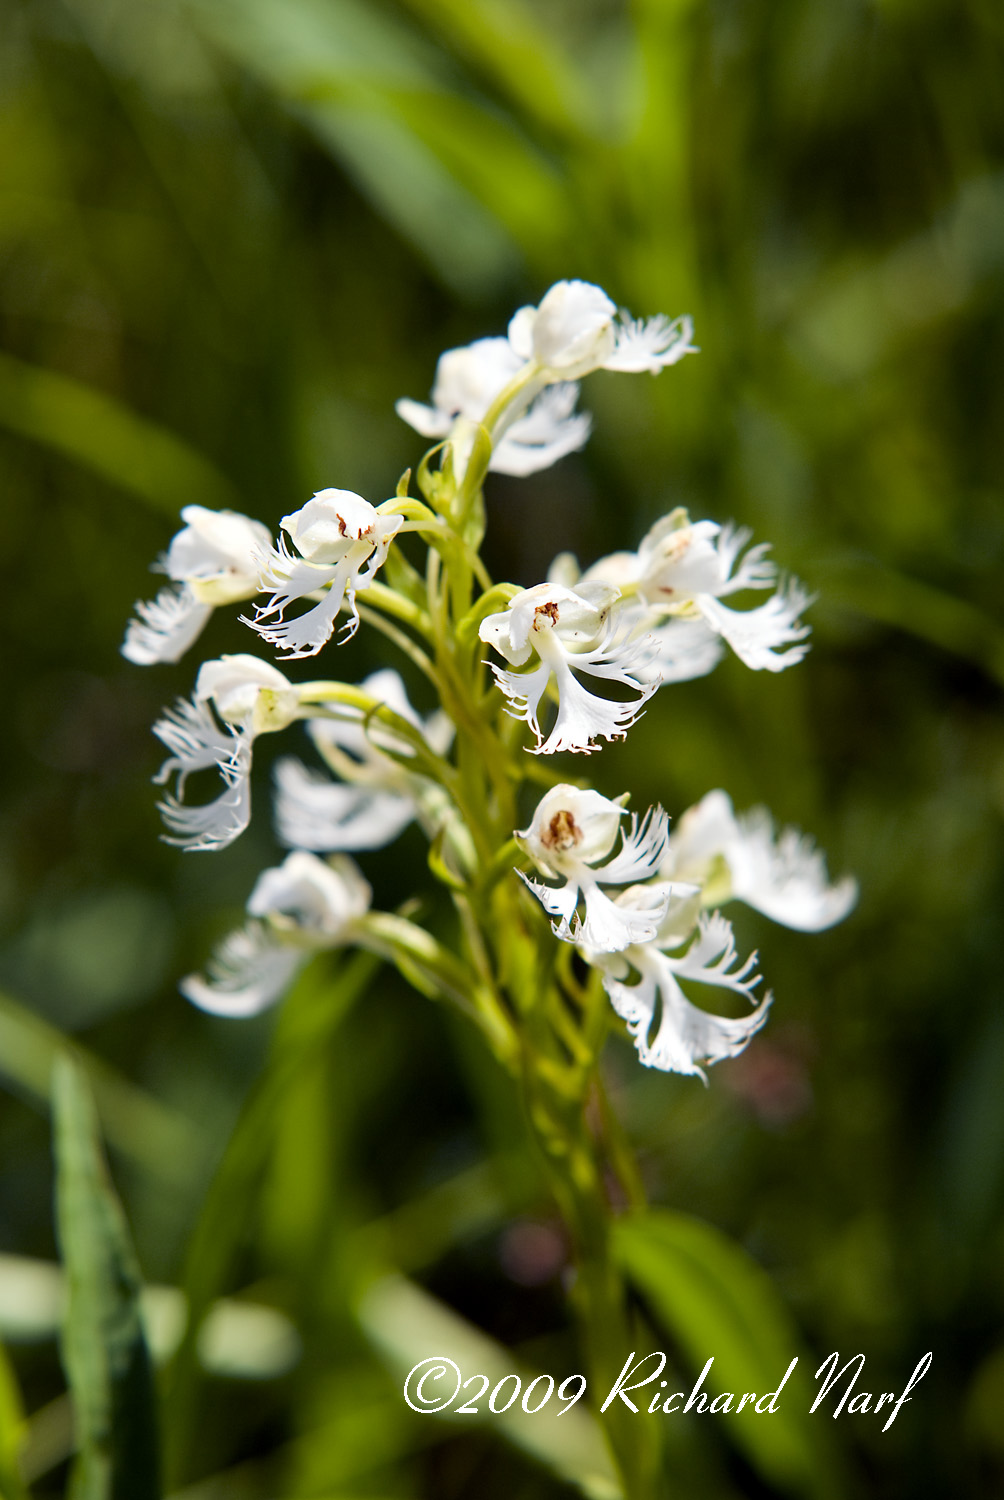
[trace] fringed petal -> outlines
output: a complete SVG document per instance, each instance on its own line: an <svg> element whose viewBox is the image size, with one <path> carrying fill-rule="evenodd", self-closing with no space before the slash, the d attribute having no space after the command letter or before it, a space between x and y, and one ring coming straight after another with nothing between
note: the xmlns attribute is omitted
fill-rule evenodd
<svg viewBox="0 0 1004 1500"><path fill-rule="evenodd" d="M669 837L669 817L659 805L649 809L640 823L637 814L631 814L630 827L626 833L622 832L622 844L614 858L596 870L596 877L605 884L626 885L646 880L656 872L665 856Z"/></svg>
<svg viewBox="0 0 1004 1500"><path fill-rule="evenodd" d="M630 947L653 941L666 912L669 898L665 888L651 888L651 899L647 902L640 901L630 906L619 905L593 883L583 887L585 914L572 920L570 933L558 932L558 936L599 953L619 952Z"/></svg>
<svg viewBox="0 0 1004 1500"><path fill-rule="evenodd" d="M665 368L678 362L688 354L699 351L693 344L693 319L685 315L671 321L663 314L646 320L633 320L622 311L616 331L616 341L613 351L603 362L603 368L628 373L650 372L655 375Z"/></svg>
<svg viewBox="0 0 1004 1500"><path fill-rule="evenodd" d="M598 749L597 739L613 741L625 738L628 729L636 722L648 700L656 690L658 684L643 685L636 683L638 697L625 703L599 697L589 692L576 678L569 662L567 667L556 664L559 699L557 716L553 728L545 741L532 749L533 754L551 754L566 750L581 753L591 753Z"/></svg>
<svg viewBox="0 0 1004 1500"><path fill-rule="evenodd" d="M760 589L772 586L777 578L777 566L768 556L770 543L761 543L748 549L740 562L737 570L733 572L738 558L751 539L753 533L749 528L737 527L732 523L727 523L720 528L715 545L721 568L722 582L714 591L717 596L722 597L746 589Z"/></svg>
<svg viewBox="0 0 1004 1500"><path fill-rule="evenodd" d="M505 670L492 663L491 668L497 684L509 702L508 712L511 716L527 723L537 739L538 751L543 738L538 721L538 710L552 671L547 664L542 664L531 672L523 673Z"/></svg>
<svg viewBox="0 0 1004 1500"><path fill-rule="evenodd" d="M149 665L178 661L201 634L213 611L213 605L198 602L187 583L161 590L153 601L137 601L135 608L137 618L129 623L120 653L136 665Z"/></svg>
<svg viewBox="0 0 1004 1500"><path fill-rule="evenodd" d="M629 952L628 957L639 968L639 983L630 986L605 974L604 986L615 1010L625 1019L643 1065L707 1079L701 1064L711 1064L739 1054L764 1024L771 1001L768 995L749 1016L736 1019L718 1016L702 1010L687 999L666 956L652 949ZM658 1026L651 1034L659 1005Z"/></svg>
<svg viewBox="0 0 1004 1500"><path fill-rule="evenodd" d="M275 821L280 842L291 848L318 851L353 851L382 848L394 840L415 817L417 803L408 795L334 782L323 774L311 770L293 757L279 760L275 768Z"/></svg>
<svg viewBox="0 0 1004 1500"><path fill-rule="evenodd" d="M259 1013L273 1004L281 997L308 955L304 952L281 943L264 922L252 921L223 940L210 963L208 978L191 974L180 983L181 993L199 1008L212 1014L234 1018L248 1017Z"/></svg>
<svg viewBox="0 0 1004 1500"><path fill-rule="evenodd" d="M736 819L736 831L725 852L732 876L733 895L783 925L799 931L821 931L847 917L857 899L857 883L850 876L830 885L824 856L809 837L790 827L782 830L775 840L773 821L765 808L756 808Z"/></svg>
<svg viewBox="0 0 1004 1500"><path fill-rule="evenodd" d="M813 600L798 581L792 580L760 607L744 612L731 609L709 595L701 595L695 600L702 615L747 666L754 670L780 671L802 660L810 648L804 639L810 632L810 627L799 622L799 615Z"/></svg>

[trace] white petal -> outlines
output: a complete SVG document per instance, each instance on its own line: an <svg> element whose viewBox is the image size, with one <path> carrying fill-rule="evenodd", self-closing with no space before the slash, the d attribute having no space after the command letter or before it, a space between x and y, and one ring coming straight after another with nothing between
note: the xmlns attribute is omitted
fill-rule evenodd
<svg viewBox="0 0 1004 1500"><path fill-rule="evenodd" d="M237 1018L258 1014L280 998L305 959L306 953L280 943L263 922L253 922L231 934L221 943L209 966L209 978L190 974L179 986L183 995L198 1007L212 1014Z"/></svg>
<svg viewBox="0 0 1004 1500"><path fill-rule="evenodd" d="M343 941L351 924L368 910L373 894L355 862L345 854L324 862L313 853L297 850L289 854L281 866L268 869L260 875L247 903L250 916L265 918L312 946L333 946Z"/></svg>
<svg viewBox="0 0 1004 1500"><path fill-rule="evenodd" d="M349 588L350 580L336 570L334 579L323 599L311 609L291 620L282 620L281 613L286 604L279 605L279 619L272 623L265 623L265 617L274 606L263 612L253 621L247 621L266 642L287 653L285 660L301 659L317 653L329 640L334 630L335 621L344 603L348 604L351 614L343 629L342 638L348 640L358 626L359 618L354 603L354 589Z"/></svg>
<svg viewBox="0 0 1004 1500"><path fill-rule="evenodd" d="M614 857L596 870L596 877L605 884L627 884L645 880L656 872L665 855L669 833L669 819L662 807L656 806L649 809L640 823L637 814L631 814L631 822L627 833L622 832L622 846ZM666 903L662 902L663 913Z"/></svg>
<svg viewBox="0 0 1004 1500"><path fill-rule="evenodd" d="M181 701L154 725L154 733L173 753L164 763L154 781L163 785L173 773L178 772L177 795L167 794L158 807L171 834L166 841L191 850L212 850L228 846L247 826L250 819L250 778L252 737L249 731L230 727L221 730L206 703ZM188 808L180 801L188 774L211 767L219 770L225 789L212 803Z"/></svg>
<svg viewBox="0 0 1004 1500"><path fill-rule="evenodd" d="M797 581L792 581L758 608L744 612L731 609L707 595L700 596L696 602L703 616L748 667L754 670L780 671L802 660L810 648L804 639L810 632L810 627L801 623L798 617L813 599Z"/></svg>
<svg viewBox="0 0 1004 1500"><path fill-rule="evenodd" d="M364 538L376 539L374 534L381 518L373 506L356 492L329 488L316 493L301 509L282 518L282 527L304 558L317 563L332 565L340 562L353 543ZM401 524L401 517L396 517L397 525Z"/></svg>
<svg viewBox="0 0 1004 1500"><path fill-rule="evenodd" d="M620 906L594 884L583 887L585 906L585 918L573 920L570 934L556 934L598 953L621 951L633 945L646 943L653 940L666 913L669 898L664 887L650 887L651 897L649 903ZM606 879L603 870L596 872L600 879Z"/></svg>
<svg viewBox="0 0 1004 1500"><path fill-rule="evenodd" d="M632 320L623 312L616 333L616 342L613 352L604 362L603 368L623 372L649 372L654 374L677 362L690 353L699 352L692 342L693 326L691 317L684 315L671 322L665 315L658 315L648 320Z"/></svg>
<svg viewBox="0 0 1004 1500"><path fill-rule="evenodd" d="M639 690L638 697L627 702L609 700L590 693L576 678L572 670L568 668L557 672L559 700L557 716L553 727L545 742L533 748L533 754L552 754L564 750L582 753L591 753L600 747L595 743L599 739L613 741L625 738L628 729L635 723L648 699L656 691L657 683L644 687L635 683Z"/></svg>
<svg viewBox="0 0 1004 1500"><path fill-rule="evenodd" d="M213 851L228 846L243 832L250 822L251 808L250 783L250 750L246 762L218 767L226 785L223 793L212 803L191 807L186 806L169 792L157 807L171 833L165 841L191 851Z"/></svg>
<svg viewBox="0 0 1004 1500"><path fill-rule="evenodd" d="M560 282L551 287L539 304L532 322L533 353L540 364L573 379L603 365L616 348L613 321L616 311L615 305L599 286L574 280ZM513 326L510 325L509 338L513 342ZM522 330L517 328L517 339Z"/></svg>
<svg viewBox="0 0 1004 1500"><path fill-rule="evenodd" d="M163 717L154 724L153 732L172 754L163 764L154 781L163 785L175 771L179 773L179 791L183 791L185 777L191 772L228 763L239 753L242 737L236 729L220 727L206 702L179 699L173 708L165 710Z"/></svg>
<svg viewBox="0 0 1004 1500"><path fill-rule="evenodd" d="M164 561L165 570L172 579L189 583L200 602L216 606L252 597L256 590L258 554L269 548L271 539L266 527L242 514L230 511L213 511L197 505L189 505L182 510L182 518L188 525L173 538Z"/></svg>
<svg viewBox="0 0 1004 1500"><path fill-rule="evenodd" d="M723 647L718 636L703 619L692 619L680 617L661 623L648 623L644 657L634 669L636 676L643 682L655 681L662 686L696 679L709 674L723 657ZM653 612L646 612L646 621L652 622L660 618Z"/></svg>
<svg viewBox="0 0 1004 1500"><path fill-rule="evenodd" d="M772 819L766 809L758 808L740 816L736 832L725 853L732 875L733 895L783 925L802 931L821 931L844 919L857 900L857 883L849 876L830 886L824 856L811 839L793 828L784 828L775 842Z"/></svg>
<svg viewBox="0 0 1004 1500"><path fill-rule="evenodd" d="M122 655L135 664L144 665L178 661L200 635L212 613L212 606L198 601L185 583L177 587L161 589L154 601L137 601L135 608L138 618L130 621L121 650Z"/></svg>
<svg viewBox="0 0 1004 1500"><path fill-rule="evenodd" d="M531 306L524 306L515 313L509 323L507 331L508 340L515 354L524 361L530 360L534 355L533 338L533 330L538 310Z"/></svg>
<svg viewBox="0 0 1004 1500"><path fill-rule="evenodd" d="M708 520L691 523L685 510L679 508L656 521L642 540L638 550L637 573L640 592L651 604L663 607L685 605L698 594L717 595L727 583L726 559L719 553L718 542L722 527Z"/></svg>
<svg viewBox="0 0 1004 1500"><path fill-rule="evenodd" d="M207 661L201 666L196 681L194 699L201 702L210 701L223 719L243 725L255 712L260 690L264 689L281 700L291 717L298 705L298 694L289 681L275 666L247 653L238 653Z"/></svg>
<svg viewBox="0 0 1004 1500"><path fill-rule="evenodd" d="M432 406L428 406L407 398L400 398L395 404L395 411L404 421L421 435L428 438L443 438L447 436L452 425L452 416Z"/></svg>
<svg viewBox="0 0 1004 1500"><path fill-rule="evenodd" d="M732 522L721 527L716 543L724 583L714 591L720 597L749 588L758 589L772 586L777 576L777 566L767 555L770 549L770 543L761 543L749 548L736 568L737 559L752 537L752 532L746 527L735 527Z"/></svg>
<svg viewBox="0 0 1004 1500"><path fill-rule="evenodd" d="M675 972L682 977L731 989L752 999L752 991L761 980L756 972L757 954L753 953L743 962L739 963L731 924L718 912L700 914L696 938L684 954L667 960Z"/></svg>
<svg viewBox="0 0 1004 1500"><path fill-rule="evenodd" d="M528 828L518 832L516 836L534 862L547 875L563 874L578 881L582 874L592 875L591 866L609 854L615 844L625 811L622 799L612 800L591 789L582 789L570 784L557 784L541 797Z"/></svg>
<svg viewBox="0 0 1004 1500"><path fill-rule="evenodd" d="M582 448L588 439L591 428L591 418L587 413L574 414L578 388L574 383L562 383L544 390L532 404L527 412L510 426L496 444L489 467L493 471L521 477L545 469L567 454Z"/></svg>
<svg viewBox="0 0 1004 1500"><path fill-rule="evenodd" d="M738 836L739 829L730 798L723 790L717 789L709 792L677 820L669 841L661 872L667 878L696 881L704 884L713 861L720 859L727 860Z"/></svg>
<svg viewBox="0 0 1004 1500"><path fill-rule="evenodd" d="M570 940L570 924L574 914L580 888L572 881L558 887L550 887L529 877L517 869L516 873L537 898L548 913L559 919L552 927L555 934Z"/></svg>
<svg viewBox="0 0 1004 1500"><path fill-rule="evenodd" d="M603 981L615 1010L626 1020L643 1065L704 1078L702 1063L710 1064L739 1054L765 1022L771 998L767 996L750 1016L737 1019L716 1016L696 1007L686 998L666 957L652 949L628 952L627 957L637 965L641 977L636 985L627 985L608 976ZM656 1035L650 1036L658 1001L662 1006Z"/></svg>
<svg viewBox="0 0 1004 1500"><path fill-rule="evenodd" d="M259 591L272 595L265 605L256 606L256 614L258 618L280 612L290 603L323 588L337 575L340 564L315 564L293 554L285 537L280 537L278 547L273 547L259 557Z"/></svg>
<svg viewBox="0 0 1004 1500"><path fill-rule="evenodd" d="M508 711L511 716L526 722L536 737L539 749L543 739L538 720L538 709L551 674L551 668L545 663L530 672L518 673L503 669L494 664L490 664L496 682L510 704Z"/></svg>
<svg viewBox="0 0 1004 1500"><path fill-rule="evenodd" d="M284 758L277 763L275 770L275 819L280 841L292 848L320 851L378 849L393 841L415 817L416 805L413 799L405 795L337 783L292 758Z"/></svg>

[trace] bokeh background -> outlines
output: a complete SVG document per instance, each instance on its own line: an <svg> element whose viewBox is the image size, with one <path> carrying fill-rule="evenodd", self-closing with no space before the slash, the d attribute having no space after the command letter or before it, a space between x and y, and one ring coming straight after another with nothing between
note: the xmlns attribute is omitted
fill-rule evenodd
<svg viewBox="0 0 1004 1500"><path fill-rule="evenodd" d="M237 918L256 874L279 855L265 812L269 755L257 766L259 819L224 854L183 855L161 843L150 778L162 758L148 728L162 705L190 690L196 662L139 670L117 655L125 622L186 502L233 506L272 524L326 484L382 499L422 446L392 411L397 395L426 396L440 350L504 328L512 311L566 275L594 280L636 314L691 312L703 353L658 378L593 375L583 393L596 425L587 451L530 480L490 479L489 559L495 574L529 586L566 547L584 561L636 541L670 507L750 525L815 592L812 654L777 678L726 661L711 678L662 692L628 740L589 764L601 789L679 812L713 785L810 831L862 888L858 912L828 935L794 936L749 913L736 918L777 996L771 1022L745 1055L699 1081L646 1074L616 1039L605 1061L655 1201L696 1214L731 1234L768 1270L814 1354L866 1352L872 1389L897 1388L929 1348L933 1369L888 1435L863 1416L831 1421L856 1496L1004 1495L1004 922L1004 624L1001 620L1004 271L1004 16L984 0L401 0L5 0L0 41L0 459L4 497L0 947L0 1251L54 1261L47 1085L61 1032L90 1060L115 1176L149 1282L252 1299L291 1320L302 1350L258 1379L189 1363L167 1386L169 1490L190 1500L560 1495L567 1490L488 1427L460 1432L408 1414L348 1294L360 1266L382 1258L538 1368L573 1368L561 1288L565 1251L509 1091L450 1018L385 972L354 1006L344 964L313 971L315 993L276 1016L230 1025L193 1012L174 987ZM63 1493L69 1437L59 1357L13 1261L0 1261L0 1308L31 1425L26 1466L40 1500ZM679 1489L716 1500L781 1493L723 1435L696 1421L674 1430L669 1466ZM417 835L363 862L384 907L408 895L425 855ZM201 655L255 648L233 613L218 612ZM355 682L381 661L362 633L330 669Z"/></svg>

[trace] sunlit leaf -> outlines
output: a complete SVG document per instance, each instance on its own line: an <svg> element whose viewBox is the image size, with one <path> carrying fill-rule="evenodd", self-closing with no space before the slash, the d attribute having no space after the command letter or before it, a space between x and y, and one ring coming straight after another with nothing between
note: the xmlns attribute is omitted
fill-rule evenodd
<svg viewBox="0 0 1004 1500"><path fill-rule="evenodd" d="M403 1380L419 1361L444 1353L458 1365L464 1378L483 1374L489 1381L474 1419L445 1413L439 1420L456 1424L480 1420L574 1485L592 1500L615 1500L622 1493L597 1422L582 1402L565 1410L556 1398L532 1415L523 1411L519 1401L495 1415L488 1412L489 1393L504 1376L517 1374L524 1392L538 1372L528 1370L510 1352L404 1277L388 1276L371 1283L361 1298L357 1315L365 1332L397 1376ZM500 1401L512 1394L513 1384L510 1380ZM465 1397L476 1392L481 1383L476 1380ZM415 1420L436 1420L425 1414ZM533 1401L547 1388L542 1386Z"/></svg>
<svg viewBox="0 0 1004 1500"><path fill-rule="evenodd" d="M463 293L483 294L516 269L519 255L497 219L468 192L393 108L390 89L436 87L449 74L436 50L372 7L350 2L328 7L309 0L252 0L239 6L199 4L196 13L207 34L273 88L328 147L378 209L429 262L446 283Z"/></svg>
<svg viewBox="0 0 1004 1500"><path fill-rule="evenodd" d="M219 509L235 502L234 490L213 465L174 434L132 411L107 394L70 377L0 354L0 425L62 453L174 519L187 503L197 503Z"/></svg>
<svg viewBox="0 0 1004 1500"><path fill-rule="evenodd" d="M830 1453L822 1446L820 1428L807 1417L813 1389L807 1382L812 1373L788 1311L767 1275L740 1247L712 1226L682 1214L652 1209L620 1220L615 1224L614 1251L628 1277L645 1298L659 1324L670 1334L696 1377L710 1357L715 1357L705 1386L711 1398L727 1391L735 1394L734 1408L743 1393L755 1392L759 1398L776 1390L795 1356L800 1360L771 1412L756 1413L750 1407L720 1416L724 1430L767 1480L795 1493L829 1497L841 1494Z"/></svg>

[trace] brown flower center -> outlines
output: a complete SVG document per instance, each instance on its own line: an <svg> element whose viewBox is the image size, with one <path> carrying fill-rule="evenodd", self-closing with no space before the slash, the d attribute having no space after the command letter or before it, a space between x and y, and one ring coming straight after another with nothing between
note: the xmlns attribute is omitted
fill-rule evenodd
<svg viewBox="0 0 1004 1500"><path fill-rule="evenodd" d="M578 827L570 810L563 809L554 814L542 836L542 842L546 848L553 849L559 852L563 852L576 846L582 840L582 832Z"/></svg>

